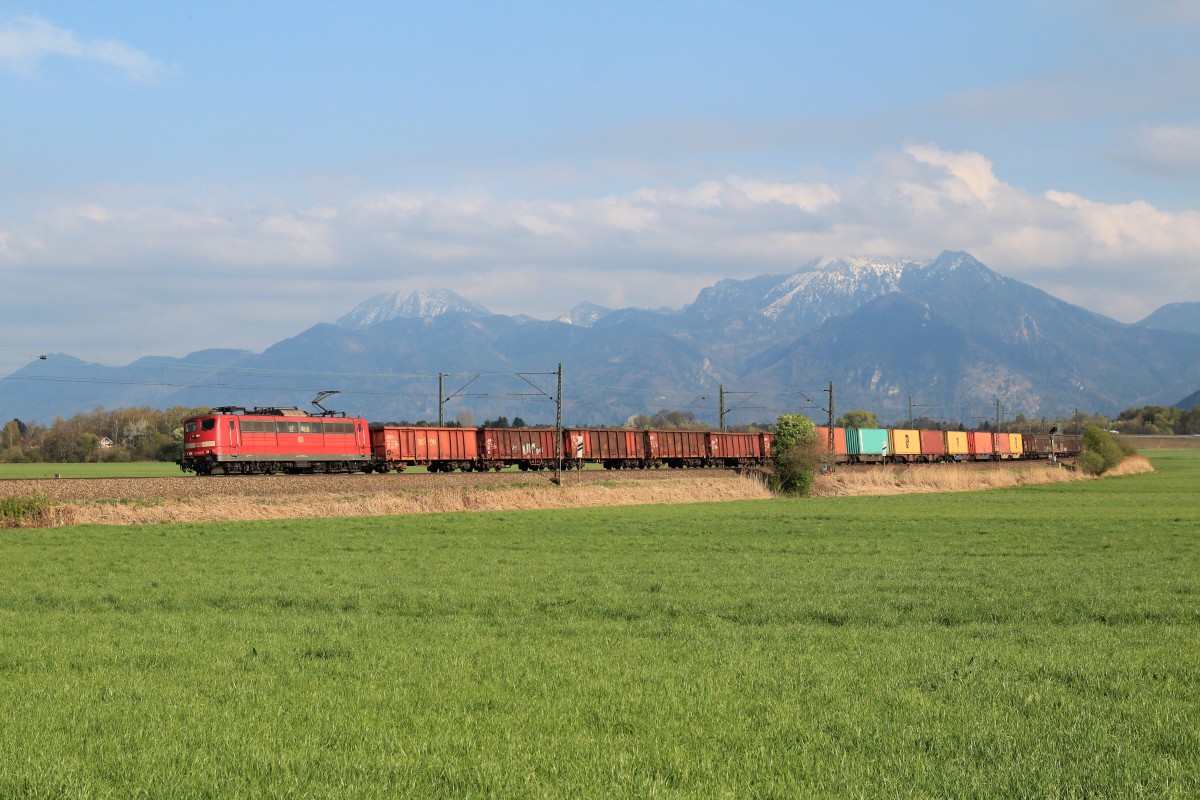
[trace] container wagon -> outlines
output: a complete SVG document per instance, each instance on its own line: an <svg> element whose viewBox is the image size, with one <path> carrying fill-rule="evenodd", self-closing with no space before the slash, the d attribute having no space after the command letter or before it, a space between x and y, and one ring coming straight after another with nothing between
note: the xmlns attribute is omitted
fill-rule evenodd
<svg viewBox="0 0 1200 800"><path fill-rule="evenodd" d="M994 446L992 434L988 432L974 431L968 431L967 437L970 459L974 461L991 460L994 455Z"/></svg>
<svg viewBox="0 0 1200 800"><path fill-rule="evenodd" d="M1024 451L1023 440L1023 434L1017 433L1007 433L1009 444L1009 453L1011 458L1018 459L1023 458Z"/></svg>
<svg viewBox="0 0 1200 800"><path fill-rule="evenodd" d="M937 463L949 460L946 437L942 431L930 430L920 430L919 432L922 460L928 463Z"/></svg>
<svg viewBox="0 0 1200 800"><path fill-rule="evenodd" d="M993 447L993 453L996 459L1007 459L1011 457L1009 433L992 433Z"/></svg>
<svg viewBox="0 0 1200 800"><path fill-rule="evenodd" d="M823 459L828 459L834 463L847 463L846 429L842 427L815 426L816 439L815 443L817 451Z"/></svg>
<svg viewBox="0 0 1200 800"><path fill-rule="evenodd" d="M898 463L910 463L923 460L922 453L920 431L913 429L888 429L889 460Z"/></svg>
<svg viewBox="0 0 1200 800"><path fill-rule="evenodd" d="M847 428L845 432L847 454L849 463L885 463L888 456L888 431L884 429L857 429Z"/></svg>
<svg viewBox="0 0 1200 800"><path fill-rule="evenodd" d="M950 460L960 461L970 457L971 451L969 442L968 433L963 431L945 431L946 454Z"/></svg>

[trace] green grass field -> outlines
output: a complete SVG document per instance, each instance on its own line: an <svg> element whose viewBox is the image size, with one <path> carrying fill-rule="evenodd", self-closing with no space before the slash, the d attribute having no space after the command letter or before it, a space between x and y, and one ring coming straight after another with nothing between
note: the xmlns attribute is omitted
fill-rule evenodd
<svg viewBox="0 0 1200 800"><path fill-rule="evenodd" d="M57 474L63 478L126 478L183 476L191 473L183 473L174 462L131 462L127 463L38 463L0 464L0 480L11 479L33 479L54 478Z"/></svg>
<svg viewBox="0 0 1200 800"><path fill-rule="evenodd" d="M1157 474L982 493L240 524L2 531L0 538L0 797L879 797L1196 797L1200 780L1200 453L1155 453Z"/></svg>

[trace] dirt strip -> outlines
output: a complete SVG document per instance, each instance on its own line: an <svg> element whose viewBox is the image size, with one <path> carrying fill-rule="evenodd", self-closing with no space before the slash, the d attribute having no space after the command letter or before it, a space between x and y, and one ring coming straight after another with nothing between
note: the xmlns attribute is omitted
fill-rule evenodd
<svg viewBox="0 0 1200 800"><path fill-rule="evenodd" d="M34 481L43 492L39 496L50 500L45 517L28 520L28 526L49 527L83 524L119 525L359 516L376 516L465 511L488 511L755 500L772 497L762 481L726 472L711 474L675 473L669 476L622 473L599 473L564 476L563 485L555 486L544 477L521 481L518 475L430 476L373 476L311 477L180 479L82 481Z"/></svg>
<svg viewBox="0 0 1200 800"><path fill-rule="evenodd" d="M561 487L551 484L550 473L476 473L441 475L422 474L118 479L0 480L0 498L39 498L41 513L16 523L23 527L51 527L82 524L116 525L392 515L471 511L531 510L556 508L760 500L772 497L762 480L722 470L689 470L685 471L564 473ZM1044 465L1014 464L1011 469L965 470L953 465L843 467L818 477L813 493L819 496L878 495L924 492L967 491L1086 479L1080 472ZM1131 474L1153 470L1146 458L1134 456L1112 474Z"/></svg>

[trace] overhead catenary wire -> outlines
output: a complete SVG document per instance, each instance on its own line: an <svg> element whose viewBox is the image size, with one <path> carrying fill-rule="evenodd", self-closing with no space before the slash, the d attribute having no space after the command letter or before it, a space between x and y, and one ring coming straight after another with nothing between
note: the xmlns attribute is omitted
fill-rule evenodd
<svg viewBox="0 0 1200 800"><path fill-rule="evenodd" d="M549 394L524 376L551 376L556 372L401 373L397 372L282 369L207 363L133 364L121 367L51 357L48 362L56 368L54 374L32 373L7 375L2 380L93 385L116 385L221 391L308 393L325 389L331 380L355 378L360 385L341 389L343 395L418 399L425 401L436 399L441 393L432 391L432 383L440 377L460 375L489 379L519 379L538 391L534 393L491 391L470 395L480 397L516 397L537 396L552 400ZM672 407L681 410L706 409L712 394L661 387L644 388L591 383L581 383L572 387L574 396L562 399L562 405L574 408L619 408L624 415L641 407L647 415ZM764 412L773 416L796 411L797 407L789 403L768 403L747 407L742 402L729 410ZM811 408L818 408L804 389L750 393L762 399L804 398ZM387 388L380 383L431 381L431 391L405 387ZM112 369L117 375L99 374ZM281 379L277 385L270 379Z"/></svg>

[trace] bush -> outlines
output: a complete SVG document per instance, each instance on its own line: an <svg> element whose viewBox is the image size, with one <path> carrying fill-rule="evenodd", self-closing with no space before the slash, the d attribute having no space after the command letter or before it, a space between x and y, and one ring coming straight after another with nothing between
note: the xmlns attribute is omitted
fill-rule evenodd
<svg viewBox="0 0 1200 800"><path fill-rule="evenodd" d="M804 495L809 494L814 483L818 459L814 423L802 414L780 415L777 421L773 455L776 471L772 487L776 492Z"/></svg>
<svg viewBox="0 0 1200 800"><path fill-rule="evenodd" d="M1097 452L1090 450L1085 450L1080 455L1078 459L1078 466L1080 470L1086 474L1096 476L1102 474L1108 469L1102 456Z"/></svg>
<svg viewBox="0 0 1200 800"><path fill-rule="evenodd" d="M1127 455L1106 430L1095 426L1089 425L1084 428L1083 437L1083 451L1080 456L1079 463L1080 468L1086 473L1094 475L1100 475L1120 464Z"/></svg>
<svg viewBox="0 0 1200 800"><path fill-rule="evenodd" d="M1137 451L1132 442L1126 439L1122 439L1120 440L1115 440L1115 443L1124 454L1126 457L1136 455Z"/></svg>
<svg viewBox="0 0 1200 800"><path fill-rule="evenodd" d="M813 486L819 461L817 449L812 443L802 443L775 455L776 474L771 487L775 492L805 496L810 494Z"/></svg>

